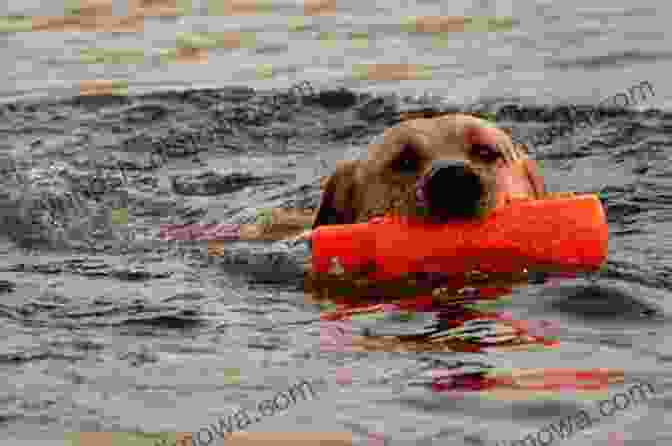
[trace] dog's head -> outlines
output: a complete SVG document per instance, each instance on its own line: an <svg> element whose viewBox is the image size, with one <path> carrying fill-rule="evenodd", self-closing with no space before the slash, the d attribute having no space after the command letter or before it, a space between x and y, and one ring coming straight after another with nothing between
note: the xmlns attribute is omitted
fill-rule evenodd
<svg viewBox="0 0 672 446"><path fill-rule="evenodd" d="M483 216L496 207L516 197L541 198L545 192L543 180L538 173L534 162L528 158L526 146L513 143L507 131L488 126L487 122L471 115L453 114L427 119L412 119L387 130L368 147L368 156L362 159L342 162L337 166L335 173L324 182L322 200L312 227L329 224L347 224L367 221L371 217L394 213L427 217L442 222L455 218L477 218Z"/></svg>

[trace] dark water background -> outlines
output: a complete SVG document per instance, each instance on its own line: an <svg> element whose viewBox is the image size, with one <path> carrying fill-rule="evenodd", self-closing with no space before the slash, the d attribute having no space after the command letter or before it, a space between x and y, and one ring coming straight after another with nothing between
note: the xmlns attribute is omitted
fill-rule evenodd
<svg viewBox="0 0 672 446"><path fill-rule="evenodd" d="M335 17L306 18L309 28L300 32L287 32L287 16L301 14L287 5L274 14L244 17L209 17L195 1L193 17L147 19L143 33L5 33L0 50L7 67L0 75L2 151L33 175L34 191L57 178L45 168L56 161L85 177L96 168L126 162L129 224L108 237L112 242L91 241L91 251L58 250L24 251L9 238L3 241L1 278L14 286L2 294L0 426L3 444L60 445L65 431L195 431L242 407L251 407L304 378L314 382L319 399L301 402L248 428L252 431L350 431L361 445L372 431L384 434L390 444L472 445L517 439L593 403L566 396L556 401L486 401L469 397L455 402L425 387L391 383L383 377L415 369L426 360L476 359L497 367L622 368L628 381L641 380L653 383L657 398L608 418L568 440L574 445L609 445L609 432L621 432L629 445L669 444L672 436L665 422L669 350L666 346L668 313L665 298L670 298L670 147L668 18L670 7L662 2L497 2L339 2ZM515 291L508 309L519 319L549 319L561 325L559 350L498 354L327 353L319 351L319 309L305 304L301 293L281 283L268 284L235 275L207 262L196 247L192 255L150 241L161 223L211 220L238 223L252 220L258 210L276 206L315 206L319 197L318 178L393 122L396 109L410 107L404 96L425 96L426 101L458 109L509 110L497 116L523 140L546 129L564 127L565 104L592 105L643 81L650 82L656 93L627 110L615 111L576 136L552 138L534 149L552 191L602 192L611 228L608 268L596 283L570 280L555 286L537 285ZM257 32L256 48L210 51L208 64L163 64L151 57L139 65L88 65L78 62L78 50L89 47L158 49L173 46L176 32L228 29ZM450 34L446 46L435 47L431 36L399 32L399 24L408 15L512 16L521 22L511 32ZM369 82L351 79L353 63L403 63L431 65L432 78L418 81ZM182 195L171 190L170 176L193 175L208 170L225 175L245 174L238 187L227 182L215 195ZM130 98L99 100L73 97L79 81L96 78L128 80ZM311 81L319 92L345 86L353 93L316 99L286 98L274 106L272 87L282 92L301 79ZM60 15L58 6L31 1L11 2L7 14ZM343 367L352 369L353 385L337 385L334 373ZM353 47L348 32L369 32L368 47ZM336 33L333 47L326 48L314 37L322 30ZM273 77L257 80L257 64L271 64ZM229 368L240 368L240 383L226 383ZM164 147L165 161L150 163L156 147ZM231 86L252 87L266 92L252 95Z"/></svg>

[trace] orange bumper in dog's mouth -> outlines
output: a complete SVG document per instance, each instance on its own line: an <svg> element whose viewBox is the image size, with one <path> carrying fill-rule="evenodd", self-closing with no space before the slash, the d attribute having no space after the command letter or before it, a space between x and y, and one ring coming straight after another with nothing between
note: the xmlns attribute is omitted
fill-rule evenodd
<svg viewBox="0 0 672 446"><path fill-rule="evenodd" d="M428 223L418 219L394 216L378 218L362 224L320 226L311 233L313 273L326 274L334 270L336 264L346 273L370 269L369 278L380 280L393 280L411 273L436 272L451 276L464 275L474 270L486 273L518 273L523 270L548 271L597 271L606 259L608 244L608 229L603 208L596 195L581 195L570 197L536 200L522 200L498 207L482 220L457 220L444 224Z"/></svg>

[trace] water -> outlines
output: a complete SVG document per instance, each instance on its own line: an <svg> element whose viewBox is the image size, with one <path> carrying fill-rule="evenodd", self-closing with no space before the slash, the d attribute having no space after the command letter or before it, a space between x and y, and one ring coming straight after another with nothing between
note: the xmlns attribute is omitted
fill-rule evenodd
<svg viewBox="0 0 672 446"><path fill-rule="evenodd" d="M352 432L357 444L373 444L373 433L383 434L389 444L436 444L475 445L517 440L583 408L595 414L595 404L567 395L554 401L453 399L414 383L431 359L476 361L491 367L623 368L627 384L637 380L653 383L656 399L622 411L563 441L578 445L599 444L668 444L671 436L665 424L667 307L670 285L668 116L670 59L667 47L669 6L647 2L561 2L356 2L338 1L335 14L294 20L303 10L285 1L269 14L227 17L207 16L207 2L192 2L192 17L146 17L142 33L26 32L3 34L5 60L13 65L1 77L3 150L38 165L61 160L83 175L90 170L78 158L101 164L110 153L134 166L149 163L149 152L139 143L122 145L134 135L151 135L165 142L171 128L180 136L194 134L197 154L173 156L143 171L129 169L129 224L115 229L136 240L125 254L98 241L98 254L53 250L26 253L8 239L3 242L0 278L16 285L4 294L0 314L5 345L0 353L3 380L0 418L2 437L12 444L62 445L64 431L196 431L244 407L249 409L304 379L314 382L317 396L250 426L248 431ZM283 205L315 205L319 196L318 179L388 125L383 118L354 122L348 111L295 106L289 123L277 131L295 128L297 133L287 138L263 135L277 115L241 134L229 133L215 111L228 95L215 93L157 93L234 86L283 90L304 79L319 89L344 87L356 92L418 96L466 108L496 108L519 103L522 111L503 119L523 141L544 129L563 126L562 107L569 104L590 106L648 80L656 93L632 105L631 110L659 109L649 113L619 112L574 135L536 144L535 151L551 191L602 192L611 228L608 269L593 285L583 279L552 286L533 285L515 291L506 309L520 319L556 321L560 326L560 348L547 351L488 354L383 352L347 353L321 352L319 311L290 286L247 279L205 262L197 247L168 250L164 245L140 244L164 223L193 214L196 221L247 222L260 209ZM401 24L411 15L514 17L520 23L507 32L449 33L446 41L431 35L405 32ZM241 49L209 49L206 63L165 63L162 58L184 32L254 32L254 44ZM215 196L177 196L170 191L170 177L205 170L251 173L265 180ZM83 81L112 78L126 82L130 103L71 101ZM353 79L357 64L429 65L422 79L398 81ZM144 50L133 64L84 64L79 51L89 48ZM59 5L36 1L11 2L3 15L63 15ZM9 267L20 263L50 265L37 269ZM28 101L36 106L6 106L17 101ZM239 369L239 378L231 379L231 369ZM391 383L382 376L401 376Z"/></svg>

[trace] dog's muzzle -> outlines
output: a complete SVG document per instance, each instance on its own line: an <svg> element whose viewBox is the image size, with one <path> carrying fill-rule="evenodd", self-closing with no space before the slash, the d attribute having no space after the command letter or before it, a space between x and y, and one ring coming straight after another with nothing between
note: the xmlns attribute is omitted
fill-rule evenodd
<svg viewBox="0 0 672 446"><path fill-rule="evenodd" d="M453 218L475 218L479 213L482 199L485 189L480 177L463 161L447 160L438 160L433 162L429 172L420 179L416 185L416 196L419 204L427 208L430 216L443 221Z"/></svg>

